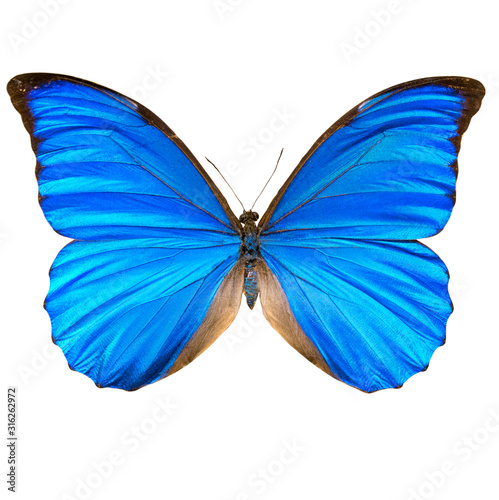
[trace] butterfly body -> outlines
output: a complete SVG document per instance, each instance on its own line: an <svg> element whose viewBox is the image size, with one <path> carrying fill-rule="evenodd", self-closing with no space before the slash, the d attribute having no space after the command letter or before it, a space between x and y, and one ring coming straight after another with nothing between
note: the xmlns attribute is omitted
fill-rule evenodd
<svg viewBox="0 0 499 500"><path fill-rule="evenodd" d="M262 259L260 249L259 232L256 223L259 217L256 212L246 211L238 218L243 226L242 229L240 255L244 263L244 293L246 297L247 304L251 310L253 309L259 294L257 271L258 262Z"/></svg>
<svg viewBox="0 0 499 500"><path fill-rule="evenodd" d="M52 265L45 307L51 319L53 340L62 349L71 368L90 377L98 386L135 390L178 371L202 353L235 320L244 294L251 309L259 298L264 316L291 346L326 373L365 392L401 386L409 377L426 369L435 350L445 342L447 321L453 309L448 290L449 274L443 260L418 240L441 232L454 206L458 156L461 140L486 91L479 81L462 77L436 77L413 80L382 91L353 108L322 134L283 185L261 218L250 209L237 218L215 183L181 140L160 118L136 101L105 87L71 76L37 73L15 76L6 87L29 132L36 157L40 205L50 225L62 235L74 240L61 250Z"/></svg>

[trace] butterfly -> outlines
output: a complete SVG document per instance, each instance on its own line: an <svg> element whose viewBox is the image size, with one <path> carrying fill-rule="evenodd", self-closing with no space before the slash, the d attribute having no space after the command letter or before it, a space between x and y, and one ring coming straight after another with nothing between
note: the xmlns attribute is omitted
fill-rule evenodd
<svg viewBox="0 0 499 500"><path fill-rule="evenodd" d="M486 92L480 81L459 77L436 77L410 81L382 91L352 109L320 136L286 181L261 219L252 209L236 217L221 192L186 146L161 119L137 102L117 92L82 79L54 74L34 73L17 76L8 83L9 94L28 131L37 160L40 205L53 230L73 240L59 252L50 270L50 288L44 304L52 322L53 340L62 349L71 368L90 377L97 386L135 390L180 370L211 345L236 317L243 293L251 309L259 296L264 316L289 344L326 373L365 392L399 387L411 376L427 368L433 352L445 342L447 320L453 309L448 290L449 271L437 255L417 240L437 234L446 225L454 205L458 155L461 139Z"/></svg>

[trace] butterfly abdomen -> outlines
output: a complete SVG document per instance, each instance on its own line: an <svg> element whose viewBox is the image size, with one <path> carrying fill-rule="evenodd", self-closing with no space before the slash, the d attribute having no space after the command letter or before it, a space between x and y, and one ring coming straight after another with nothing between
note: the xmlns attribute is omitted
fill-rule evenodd
<svg viewBox="0 0 499 500"><path fill-rule="evenodd" d="M257 278L257 267L258 263L261 258L259 239L255 222L258 220L258 214L250 211L243 214L239 219L243 224L243 233L241 239L240 255L244 262L245 269L244 274L244 292L248 306L253 309L259 294L259 290Z"/></svg>
<svg viewBox="0 0 499 500"><path fill-rule="evenodd" d="M250 309L253 309L254 306L258 297L259 291L257 279L256 264L245 263L244 286L244 291L246 298L247 303Z"/></svg>

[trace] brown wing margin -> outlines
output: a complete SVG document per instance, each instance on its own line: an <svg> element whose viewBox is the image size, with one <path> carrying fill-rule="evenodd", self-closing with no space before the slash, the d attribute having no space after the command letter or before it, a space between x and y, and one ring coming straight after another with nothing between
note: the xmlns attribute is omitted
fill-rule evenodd
<svg viewBox="0 0 499 500"><path fill-rule="evenodd" d="M17 111L21 114L24 124L31 137L33 149L36 153L38 144L33 135L33 125L31 115L25 101L25 95L29 90L50 82L64 80L93 88L102 92L116 95L133 105L138 113L151 125L157 128L177 146L191 162L206 182L219 202L236 232L241 233L241 224L230 208L225 198L219 189L192 153L165 122L147 108L136 101L114 90L86 80L66 75L46 73L29 73L19 75L11 79L7 86L7 90Z"/></svg>
<svg viewBox="0 0 499 500"><path fill-rule="evenodd" d="M469 106L465 107L461 116L458 121L458 134L453 141L456 148L457 154L459 152L461 137L468 127L471 117L478 111L482 99L485 94L485 87L478 81L470 78L462 77L430 77L410 81L396 85L375 94L353 108L339 119L328 129L321 135L302 159L275 196L259 223L259 228L260 232L264 231L275 209L283 195L299 171L320 145L339 129L347 125L355 117L359 114L359 108L369 101L387 94L393 95L395 93L431 84L454 89L467 98ZM457 162L454 167L457 175ZM361 110L366 111L367 107Z"/></svg>
<svg viewBox="0 0 499 500"><path fill-rule="evenodd" d="M277 278L268 267L263 259L258 264L257 268L258 280L260 292L260 299L264 316L271 325L287 342L312 363L329 375L338 378L331 370L320 352L310 339L304 332L296 320L285 294Z"/></svg>
<svg viewBox="0 0 499 500"><path fill-rule="evenodd" d="M242 296L244 277L244 264L239 259L234 266L225 277L216 294L202 323L184 347L165 376L169 376L184 367L191 362L205 350L229 327L236 317L239 310Z"/></svg>

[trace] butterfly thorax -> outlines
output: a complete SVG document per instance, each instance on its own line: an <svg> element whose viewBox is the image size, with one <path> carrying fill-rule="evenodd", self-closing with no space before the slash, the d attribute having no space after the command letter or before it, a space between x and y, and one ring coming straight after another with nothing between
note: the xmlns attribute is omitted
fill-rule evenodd
<svg viewBox="0 0 499 500"><path fill-rule="evenodd" d="M256 224L259 216L256 212L249 211L245 211L239 219L243 226L242 231L240 251L240 255L244 262L245 269L244 272L244 291L248 305L252 310L257 300L259 292L257 277L257 268L258 262L261 258L258 231Z"/></svg>

